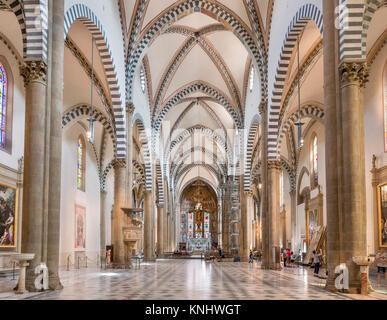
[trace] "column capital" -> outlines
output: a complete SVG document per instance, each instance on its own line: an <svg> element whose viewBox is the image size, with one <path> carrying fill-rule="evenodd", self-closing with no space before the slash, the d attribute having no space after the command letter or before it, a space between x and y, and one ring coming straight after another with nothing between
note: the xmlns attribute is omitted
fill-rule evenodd
<svg viewBox="0 0 387 320"><path fill-rule="evenodd" d="M269 160L267 163L269 171L270 170L280 170L278 171L282 170L281 162L278 160Z"/></svg>
<svg viewBox="0 0 387 320"><path fill-rule="evenodd" d="M359 61L343 61L339 67L339 72L342 85L346 85L352 83L358 83L363 88L368 81L369 73L368 66L366 61L361 60Z"/></svg>
<svg viewBox="0 0 387 320"><path fill-rule="evenodd" d="M114 159L112 162L113 168L115 169L126 168L126 159Z"/></svg>
<svg viewBox="0 0 387 320"><path fill-rule="evenodd" d="M135 107L133 103L131 102L126 102L126 112L131 116L132 116L135 110Z"/></svg>
<svg viewBox="0 0 387 320"><path fill-rule="evenodd" d="M43 61L26 61L24 65L20 67L20 75L23 77L25 86L27 87L30 83L32 81L37 81L41 82L46 83L47 77L47 64Z"/></svg>

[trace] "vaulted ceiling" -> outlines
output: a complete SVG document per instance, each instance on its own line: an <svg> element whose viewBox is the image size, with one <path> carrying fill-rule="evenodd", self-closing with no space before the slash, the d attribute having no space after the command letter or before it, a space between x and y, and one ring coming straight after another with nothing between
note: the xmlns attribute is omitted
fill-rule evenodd
<svg viewBox="0 0 387 320"><path fill-rule="evenodd" d="M178 176L182 161L186 164L202 162L212 165L215 158L220 163L228 158L226 149L233 144L233 136L229 131L237 127L236 120L243 124L245 97L251 63L250 55L240 39L212 13L203 12L192 12L163 28L159 35L152 41L142 57L142 66L147 76L147 93L149 98L152 120L162 119L161 130L162 141L161 143L167 162ZM167 0L147 0L138 27L139 39L160 16L181 1ZM239 20L252 35L254 33L251 16L248 7L249 0L220 0L211 2L227 8L235 18ZM140 1L124 0L121 4L124 8L126 21L127 35L129 40L137 9L141 5ZM264 34L271 4L269 0L255 2L258 21ZM214 176L206 166L201 166L201 175ZM185 94L176 103L172 103L175 96L185 90ZM196 167L186 171L185 177L191 176Z"/></svg>

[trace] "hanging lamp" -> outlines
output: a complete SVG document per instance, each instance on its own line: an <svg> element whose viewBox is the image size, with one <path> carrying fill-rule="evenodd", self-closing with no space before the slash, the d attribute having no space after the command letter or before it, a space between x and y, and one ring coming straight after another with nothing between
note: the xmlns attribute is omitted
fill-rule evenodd
<svg viewBox="0 0 387 320"><path fill-rule="evenodd" d="M92 57L91 76L91 90L90 103L91 107L90 114L90 118L88 119L89 123L89 130L87 133L88 141L92 144L94 144L94 124L95 120L94 117L93 98L94 78L94 38L92 35Z"/></svg>

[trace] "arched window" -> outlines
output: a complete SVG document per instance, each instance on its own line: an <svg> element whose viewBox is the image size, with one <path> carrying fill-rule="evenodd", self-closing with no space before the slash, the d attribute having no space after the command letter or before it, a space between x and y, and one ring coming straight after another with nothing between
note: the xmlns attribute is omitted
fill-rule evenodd
<svg viewBox="0 0 387 320"><path fill-rule="evenodd" d="M7 118L7 101L8 87L7 76L4 65L3 65L0 60L0 146L1 148L5 148L6 144L6 138Z"/></svg>
<svg viewBox="0 0 387 320"><path fill-rule="evenodd" d="M252 92L254 84L254 81L255 71L253 66L251 66L249 77L249 88L250 92Z"/></svg>
<svg viewBox="0 0 387 320"><path fill-rule="evenodd" d="M140 77L141 89L143 93L145 92L146 84L145 77L145 73L144 68L141 68L140 73Z"/></svg>
<svg viewBox="0 0 387 320"><path fill-rule="evenodd" d="M85 142L82 136L81 135L78 139L77 152L77 188L82 191L85 191L85 171L86 157L86 153Z"/></svg>
<svg viewBox="0 0 387 320"><path fill-rule="evenodd" d="M310 170L312 174L311 175L311 186L314 190L318 185L318 139L316 134L312 135L312 136L310 148Z"/></svg>

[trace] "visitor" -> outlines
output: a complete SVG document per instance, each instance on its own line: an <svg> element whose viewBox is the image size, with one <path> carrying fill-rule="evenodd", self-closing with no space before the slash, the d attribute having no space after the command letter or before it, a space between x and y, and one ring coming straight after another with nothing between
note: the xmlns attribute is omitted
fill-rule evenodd
<svg viewBox="0 0 387 320"><path fill-rule="evenodd" d="M384 248L382 248L376 255L376 260L378 272L378 282L382 281L381 280L382 274L384 274L386 279L387 279L387 275L386 271L387 267L387 253L386 253Z"/></svg>
<svg viewBox="0 0 387 320"><path fill-rule="evenodd" d="M298 254L298 260L301 264L302 260L302 254L301 249L299 249Z"/></svg>
<svg viewBox="0 0 387 320"><path fill-rule="evenodd" d="M285 248L283 251L283 255L282 253L284 263L284 267L287 267L286 263L287 261L287 251Z"/></svg>
<svg viewBox="0 0 387 320"><path fill-rule="evenodd" d="M320 252L318 255L315 250L313 250L313 254L314 270L314 276L318 276L319 272L320 264L320 257L322 254L321 255L321 250L320 248Z"/></svg>
<svg viewBox="0 0 387 320"><path fill-rule="evenodd" d="M253 263L254 256L252 250L250 250L249 259L249 263Z"/></svg>
<svg viewBox="0 0 387 320"><path fill-rule="evenodd" d="M287 249L286 252L286 258L289 265L290 267L291 265L291 254L290 249Z"/></svg>
<svg viewBox="0 0 387 320"><path fill-rule="evenodd" d="M290 254L290 261L292 265L294 264L295 260L295 256L293 251L291 251Z"/></svg>

